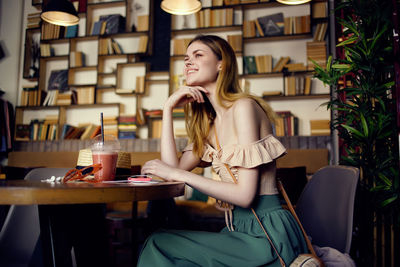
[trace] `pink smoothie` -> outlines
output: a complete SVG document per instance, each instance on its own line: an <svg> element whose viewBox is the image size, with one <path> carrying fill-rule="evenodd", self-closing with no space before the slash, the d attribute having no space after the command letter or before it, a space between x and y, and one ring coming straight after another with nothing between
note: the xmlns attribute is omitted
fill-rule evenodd
<svg viewBox="0 0 400 267"><path fill-rule="evenodd" d="M118 154L117 152L108 152L98 151L94 151L92 152L93 164L98 164L99 162L102 166L102 169L96 173L94 175L96 180L113 180L115 179L116 169Z"/></svg>

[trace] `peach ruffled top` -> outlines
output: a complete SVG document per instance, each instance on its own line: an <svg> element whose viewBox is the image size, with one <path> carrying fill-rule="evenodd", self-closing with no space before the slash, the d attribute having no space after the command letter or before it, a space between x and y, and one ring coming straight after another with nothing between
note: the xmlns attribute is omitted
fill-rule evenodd
<svg viewBox="0 0 400 267"><path fill-rule="evenodd" d="M272 162L276 159L285 154L286 150L279 140L272 135L268 135L263 138L255 142L244 145L227 145L220 148L222 149L216 149L207 143L205 146L203 155L201 159L206 162L211 163L213 168L221 180L227 182L233 182L232 178L224 164L226 163L238 181L238 171L237 167L252 168ZM261 184L263 188L261 191L267 194L277 194L275 176L275 168L271 172L271 168L260 168ZM189 151L193 149L193 144L189 144L183 151Z"/></svg>

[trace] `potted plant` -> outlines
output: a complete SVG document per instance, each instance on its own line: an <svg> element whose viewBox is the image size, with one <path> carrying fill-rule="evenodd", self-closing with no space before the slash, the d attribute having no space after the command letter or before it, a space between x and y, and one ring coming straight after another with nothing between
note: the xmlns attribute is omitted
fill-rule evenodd
<svg viewBox="0 0 400 267"><path fill-rule="evenodd" d="M341 155L340 164L355 166L360 169L360 180L358 192L356 198L356 207L352 256L359 266L370 266L377 260L372 250L381 246L379 236L373 237L381 218L383 223L399 228L399 220L400 195L399 188L399 148L396 121L394 64L392 10L392 1L386 0L346 0L337 5L336 14L340 16L337 21L341 29L341 41L336 45L341 51L341 57L336 59L328 58L326 66L320 66L314 62L315 66L315 77L331 87L333 92L331 100L327 103L327 108L332 110L336 115L332 118L331 127L337 131L341 145ZM385 250L390 248L387 239ZM393 223L393 217L398 221Z"/></svg>

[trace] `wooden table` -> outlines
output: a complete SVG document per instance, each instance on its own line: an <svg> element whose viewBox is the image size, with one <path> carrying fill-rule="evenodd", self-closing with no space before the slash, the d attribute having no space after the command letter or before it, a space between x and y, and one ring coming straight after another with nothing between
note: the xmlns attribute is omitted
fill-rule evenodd
<svg viewBox="0 0 400 267"><path fill-rule="evenodd" d="M52 236L50 214L54 205L73 204L108 203L115 202L120 202L163 199L183 195L184 191L184 183L178 182L164 182L149 184L115 183L88 183L80 182L63 184L61 183L51 183L38 181L16 180L0 181L0 204L11 205L38 205L39 209L40 226L43 245L44 260L45 266L55 266L64 260L55 258L54 248L52 245Z"/></svg>

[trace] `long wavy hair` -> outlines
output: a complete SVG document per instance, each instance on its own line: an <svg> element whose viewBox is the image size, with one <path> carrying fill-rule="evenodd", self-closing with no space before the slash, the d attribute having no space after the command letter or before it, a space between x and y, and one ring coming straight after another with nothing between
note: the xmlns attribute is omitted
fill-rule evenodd
<svg viewBox="0 0 400 267"><path fill-rule="evenodd" d="M237 100L243 98L250 98L255 100L262 108L271 122L275 122L275 114L271 108L262 98L246 93L240 88L237 61L235 53L227 41L215 35L198 35L189 42L188 46L195 42L201 42L209 47L221 62L221 69L217 78L216 93L218 103L226 108L230 106ZM193 153L200 157L203 155L203 149L208 137L216 115L215 111L207 97L204 94L205 103L191 102L185 106L186 122L186 128L189 138L189 142L193 142Z"/></svg>

